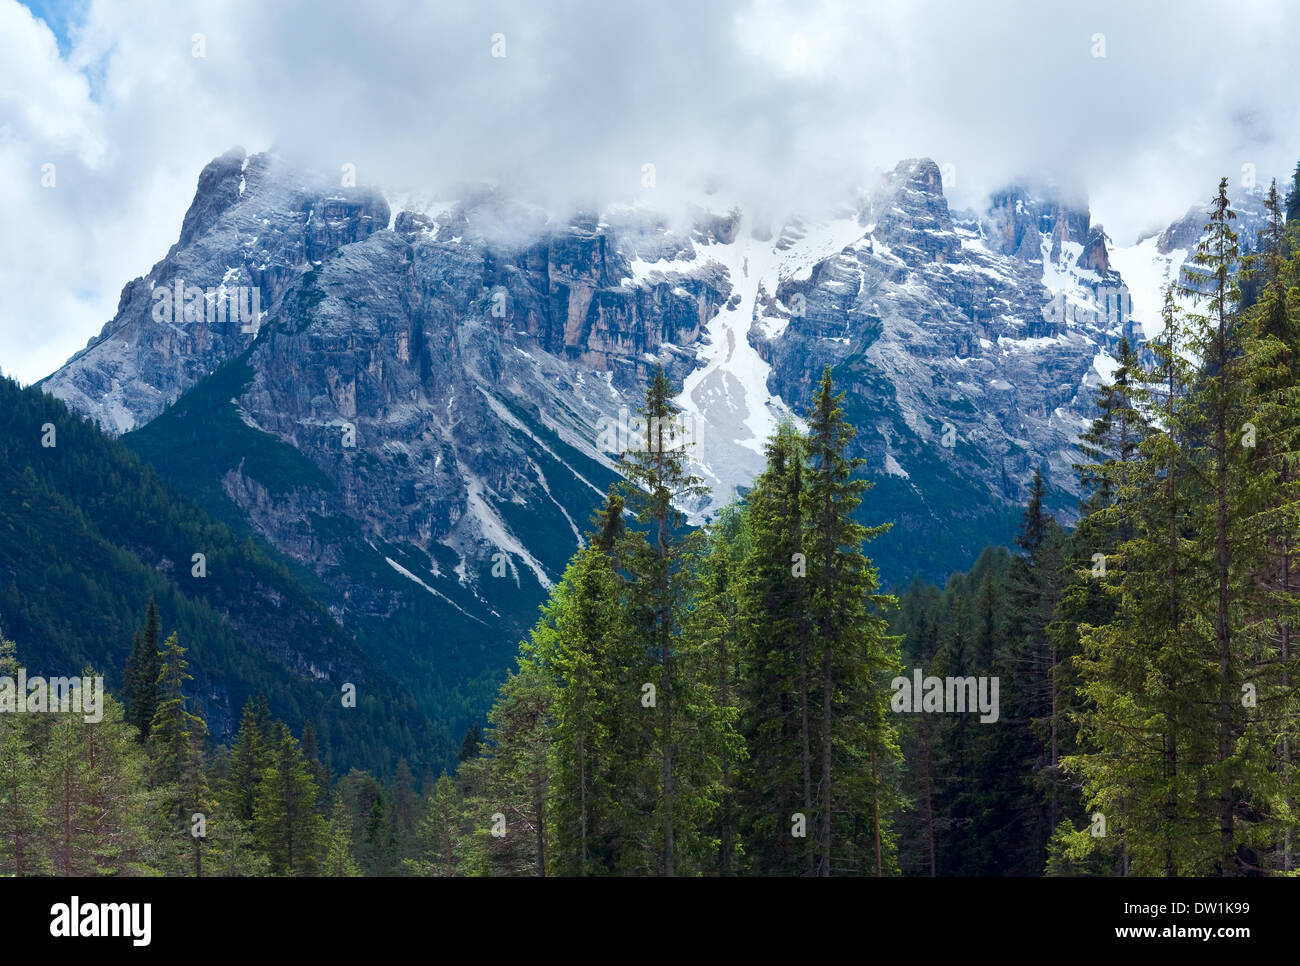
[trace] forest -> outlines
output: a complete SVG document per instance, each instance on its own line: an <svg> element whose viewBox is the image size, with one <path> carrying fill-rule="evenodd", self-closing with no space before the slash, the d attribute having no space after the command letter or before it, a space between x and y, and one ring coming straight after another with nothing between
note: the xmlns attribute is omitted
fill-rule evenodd
<svg viewBox="0 0 1300 966"><path fill-rule="evenodd" d="M469 731L455 772L417 775L404 759L385 781L354 768L337 775L308 721L298 736L252 696L229 745L213 745L195 703L184 642L145 604L118 694L107 698L102 722L65 714L0 715L0 874L547 876L623 875L812 876L1264 876L1297 874L1300 589L1300 167L1289 199L1267 192L1268 224L1258 239L1239 239L1225 178L1210 202L1204 234L1177 288L1167 291L1158 337L1116 342L1117 369L1097 392L1095 420L1080 442L1078 521L1067 527L1045 509L1046 480L1034 474L1015 548L991 547L941 588L915 580L890 594L870 558L870 542L892 525L872 517L870 489L829 366L799 419L788 419L766 445L766 467L751 489L704 528L689 527L681 508L700 492L663 371L646 387L642 434L621 457L620 472L507 676L482 728ZM996 683L997 715L923 704L900 709L895 681L921 675ZM16 673L23 641L0 644L0 676Z"/></svg>

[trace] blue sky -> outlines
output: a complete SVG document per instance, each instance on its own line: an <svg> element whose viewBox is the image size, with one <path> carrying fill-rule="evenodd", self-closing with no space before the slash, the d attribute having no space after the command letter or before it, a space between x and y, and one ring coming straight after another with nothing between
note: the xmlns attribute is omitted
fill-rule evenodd
<svg viewBox="0 0 1300 966"><path fill-rule="evenodd" d="M57 39L60 52L66 54L70 48L70 33L72 26L80 21L85 14L88 3L84 0L25 0L24 5L38 18L44 21L50 28Z"/></svg>

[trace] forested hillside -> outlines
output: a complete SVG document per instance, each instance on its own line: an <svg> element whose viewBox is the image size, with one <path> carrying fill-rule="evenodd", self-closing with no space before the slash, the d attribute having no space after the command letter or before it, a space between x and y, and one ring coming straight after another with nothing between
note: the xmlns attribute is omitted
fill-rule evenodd
<svg viewBox="0 0 1300 966"><path fill-rule="evenodd" d="M22 658L33 673L74 674L90 664L115 688L139 618L151 597L190 650L196 678L193 692L215 735L227 740L233 732L240 706L253 694L265 693L275 713L299 728L309 720L341 764L366 763L387 772L403 754L443 762L457 746L431 729L398 679L383 672L300 584L287 562L252 534L238 534L162 483L157 474L119 443L48 395L0 378L0 627L21 645ZM364 698L345 723L338 714L342 684L353 683Z"/></svg>

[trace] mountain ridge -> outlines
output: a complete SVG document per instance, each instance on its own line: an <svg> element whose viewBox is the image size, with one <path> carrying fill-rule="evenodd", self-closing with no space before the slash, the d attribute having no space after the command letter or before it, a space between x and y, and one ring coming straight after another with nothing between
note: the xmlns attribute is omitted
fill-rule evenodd
<svg viewBox="0 0 1300 966"><path fill-rule="evenodd" d="M900 584L916 574L936 580L969 565L987 544L1010 542L1032 474L1043 470L1051 508L1068 524L1076 509L1075 441L1092 416L1094 389L1112 371L1118 339L1142 340L1158 282L1177 275L1187 254L1115 245L1079 205L1009 187L984 212L950 211L937 164L909 159L830 215L773 226L740 209L696 210L688 226L641 207L618 206L561 219L486 188L454 202L398 206L370 187L340 187L235 148L206 166L175 246L144 276L126 284L115 319L41 387L117 434L174 486L233 527L246 527L299 566L315 597L381 667L403 680L424 713L452 730L474 723L544 597L582 542L589 515L616 476L616 453L635 437L641 390L654 367L664 366L690 429L695 467L713 494L687 508L698 524L746 489L761 466L764 439L781 419L798 414L824 364L832 366L875 489L861 511L865 522L896 522L872 550L886 582ZM262 308L256 326L213 315L208 306L242 287ZM196 315L159 316L158 305L193 287ZM1131 292L1120 266L1146 288Z"/></svg>

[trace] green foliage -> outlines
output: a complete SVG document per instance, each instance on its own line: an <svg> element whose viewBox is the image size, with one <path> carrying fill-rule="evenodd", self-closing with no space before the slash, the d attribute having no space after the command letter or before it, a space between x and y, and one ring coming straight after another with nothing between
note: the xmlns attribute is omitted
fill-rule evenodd
<svg viewBox="0 0 1300 966"><path fill-rule="evenodd" d="M1293 479L1295 445L1300 439L1295 360L1300 346L1295 280L1300 276L1294 254L1289 254L1276 189L1265 202L1271 216L1257 251L1242 259L1224 179L1221 183L1183 291L1201 310L1183 314L1167 296L1163 337L1152 345L1156 364L1130 391L1147 428L1134 458L1121 462L1113 451L1108 464L1123 475L1119 486L1094 502L1080 531L1109 541L1108 565L1091 606L1077 593L1070 597L1079 624L1079 750L1065 760L1066 769L1080 780L1087 809L1106 818L1107 843L1084 850L1074 825L1066 825L1054 845L1058 868L1072 868L1087 857L1107 856L1121 873L1177 875L1286 873L1294 868L1295 783L1291 759L1297 709L1292 631L1298 614L1293 544L1300 504ZM1257 282L1250 304L1243 301L1239 281Z"/></svg>
<svg viewBox="0 0 1300 966"><path fill-rule="evenodd" d="M124 445L68 411L63 402L0 377L0 607L11 633L23 642L32 673L62 674L89 664L105 670L126 701L131 721L141 733L152 718L149 693L155 672L148 642L132 642L137 634L156 635L148 617L143 632L138 625L149 601L154 600L157 621L175 629L189 651L201 713L213 723L217 738L228 738L237 710L250 695L264 691L274 711L297 728L310 719L338 762L396 760L404 751L415 761L432 742L428 722L401 681L385 673L308 591L281 555L249 533L238 533L168 487ZM359 704L344 727L330 726L342 682L362 682L386 700ZM192 556L204 553L206 577L193 577ZM324 680L302 673L305 665L325 670Z"/></svg>
<svg viewBox="0 0 1300 966"><path fill-rule="evenodd" d="M699 489L687 472L667 378L659 371L651 381L642 413L648 432L643 447L623 455L627 485L612 492L595 518L589 544L574 557L523 648L517 673L503 686L480 757L463 762L459 775L465 798L459 821L449 782L440 782L426 813L424 857L414 867L443 874L798 874L811 870L884 874L894 870L898 747L883 680L898 668L896 639L886 635L874 569L860 547L885 527L865 528L852 519L867 485L851 478L857 464L843 452L851 437L826 376L809 438L788 423L769 445L769 466L745 505L726 509L706 532L687 532L679 506ZM793 838L792 814L806 801L809 839Z"/></svg>
<svg viewBox="0 0 1300 966"><path fill-rule="evenodd" d="M151 599L148 606L145 627L134 635L132 650L127 659L123 684L124 699L128 710L128 720L138 729L140 742L147 741L158 704L158 681L160 674L161 623L155 602Z"/></svg>

